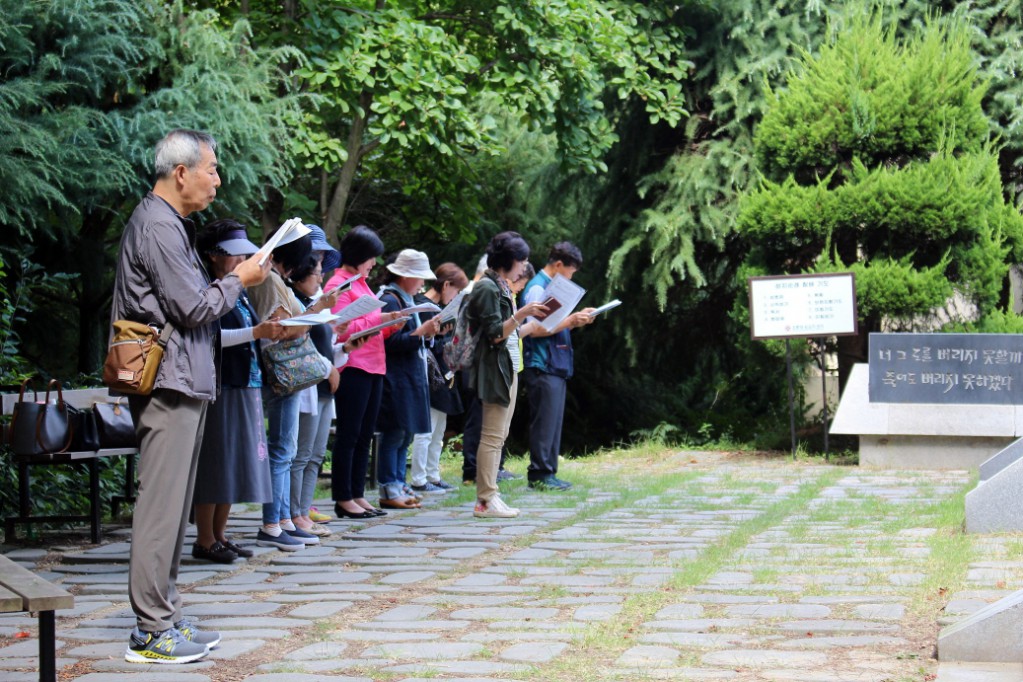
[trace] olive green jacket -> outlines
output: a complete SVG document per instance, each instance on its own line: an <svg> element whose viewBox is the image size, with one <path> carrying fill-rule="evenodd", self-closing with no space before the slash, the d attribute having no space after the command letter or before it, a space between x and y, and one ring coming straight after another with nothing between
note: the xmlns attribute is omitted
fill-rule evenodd
<svg viewBox="0 0 1023 682"><path fill-rule="evenodd" d="M503 323L514 314L513 304L506 287L501 286L492 272L488 271L474 286L469 296L467 314L471 334L483 331L476 348L474 362L470 370L469 380L481 401L506 406L510 404L510 391L514 376L513 364L505 340L493 341L503 336Z"/></svg>

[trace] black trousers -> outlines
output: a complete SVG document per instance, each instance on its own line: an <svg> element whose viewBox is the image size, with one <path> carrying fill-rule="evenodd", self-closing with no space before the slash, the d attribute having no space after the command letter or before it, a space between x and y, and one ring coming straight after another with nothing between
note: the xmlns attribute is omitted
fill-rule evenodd
<svg viewBox="0 0 1023 682"><path fill-rule="evenodd" d="M567 392L567 380L527 366L523 371L530 411L529 443L530 447L530 461L528 472L528 481L538 481L557 474L565 403Z"/></svg>
<svg viewBox="0 0 1023 682"><path fill-rule="evenodd" d="M332 499L337 502L364 497L370 447L373 439L383 391L383 375L371 374L357 368L348 368L341 372L339 387L335 394L336 418L336 433L332 451L331 482Z"/></svg>

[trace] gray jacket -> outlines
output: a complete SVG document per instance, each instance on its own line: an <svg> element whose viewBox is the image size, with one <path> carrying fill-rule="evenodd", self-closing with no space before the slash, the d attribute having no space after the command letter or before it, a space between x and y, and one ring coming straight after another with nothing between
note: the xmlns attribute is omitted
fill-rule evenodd
<svg viewBox="0 0 1023 682"><path fill-rule="evenodd" d="M156 378L155 388L174 390L193 398L209 400L216 399L218 385L215 359L216 321L232 310L243 289L240 279L233 273L211 283L195 249L195 224L150 191L137 206L127 224L121 239L112 304L112 320L125 319L162 326L168 321L177 329L171 336Z"/></svg>

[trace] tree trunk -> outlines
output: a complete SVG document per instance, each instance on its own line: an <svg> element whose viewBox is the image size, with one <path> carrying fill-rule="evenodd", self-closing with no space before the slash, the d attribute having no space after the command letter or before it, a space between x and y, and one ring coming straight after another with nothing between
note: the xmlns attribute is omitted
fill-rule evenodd
<svg viewBox="0 0 1023 682"><path fill-rule="evenodd" d="M283 210L285 196L276 188L271 186L267 186L265 194L266 197L261 214L260 219L262 231L262 239L260 244L265 243L268 236L280 226L282 222L281 217Z"/></svg>
<svg viewBox="0 0 1023 682"><path fill-rule="evenodd" d="M110 303L115 271L114 263L107 251L105 238L113 216L112 212L103 210L85 214L75 249L77 270L81 287L81 295L78 301L79 323L78 371L88 375L100 368L105 357L109 338L110 320Z"/></svg>
<svg viewBox="0 0 1023 682"><path fill-rule="evenodd" d="M348 156L342 167L325 215L323 228L328 235L335 235L343 222L347 206L348 199L358 166L365 151L361 141L366 127L373 96L371 92L364 91L361 95L359 105L363 114L353 119L346 147Z"/></svg>

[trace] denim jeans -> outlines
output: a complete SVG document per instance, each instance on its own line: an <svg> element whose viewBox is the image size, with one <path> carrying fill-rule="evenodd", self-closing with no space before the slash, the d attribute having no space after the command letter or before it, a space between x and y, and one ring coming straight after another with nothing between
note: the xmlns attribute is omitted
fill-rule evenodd
<svg viewBox="0 0 1023 682"><path fill-rule="evenodd" d="M267 441L271 477L272 501L263 505L262 520L265 525L277 524L282 519L290 518L290 471L292 462L296 455L299 423L299 394L295 393L287 396L278 396L265 387L263 393L268 426Z"/></svg>
<svg viewBox="0 0 1023 682"><path fill-rule="evenodd" d="M396 499L406 497L404 490L408 447L412 442L413 434L403 429L393 429L381 432L377 460L377 476L381 499Z"/></svg>
<svg viewBox="0 0 1023 682"><path fill-rule="evenodd" d="M297 453L290 470L290 510L293 517L307 515L312 504L320 466L324 459L333 413L333 397L329 395L321 396L317 395L318 414L300 413L297 449Z"/></svg>

